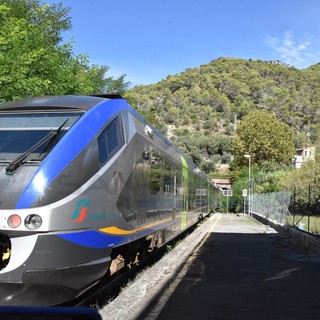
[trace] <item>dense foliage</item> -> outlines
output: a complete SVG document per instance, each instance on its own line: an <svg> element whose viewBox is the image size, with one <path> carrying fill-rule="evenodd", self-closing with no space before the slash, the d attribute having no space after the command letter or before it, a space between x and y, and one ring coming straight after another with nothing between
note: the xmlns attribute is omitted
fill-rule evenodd
<svg viewBox="0 0 320 320"><path fill-rule="evenodd" d="M292 155L295 153L294 145L289 126L282 122L276 119L274 115L265 110L260 110L249 113L244 117L239 125L234 139L233 146L234 164L241 168L248 161L244 157L245 154L250 154L252 163L261 164L265 162L272 162L280 164L291 164Z"/></svg>
<svg viewBox="0 0 320 320"><path fill-rule="evenodd" d="M68 8L63 8L61 3L52 5L46 4L42 5L39 0L0 0L0 101L7 101L27 96L69 94L91 94L105 92L121 92L127 88L128 84L124 80L124 76L117 78L105 77L110 67L106 66L90 65L88 56L82 55L74 56L72 43L62 43L61 32L71 29L71 21Z"/></svg>
<svg viewBox="0 0 320 320"><path fill-rule="evenodd" d="M296 202L297 208L294 210L303 213L309 213L319 215L320 209L320 153L319 151L320 145L316 145L316 152L315 161L310 160L303 164L301 168L297 170L292 169L283 176L280 181L282 190L287 190L291 192L293 196L292 202Z"/></svg>
<svg viewBox="0 0 320 320"><path fill-rule="evenodd" d="M251 168L251 193L259 193L276 192L284 190L282 184L286 176L292 167L292 166L281 165L274 162L264 162L258 165L254 164ZM232 187L233 191L233 197L229 201L229 210L235 212L243 212L243 203L242 190L245 189L249 190L249 173L248 162L247 165L238 170L233 172L232 177L233 183ZM223 199L224 210L225 208L225 199Z"/></svg>
<svg viewBox="0 0 320 320"><path fill-rule="evenodd" d="M151 122L181 148L197 163L207 168L230 160L232 140L240 121L250 112L257 110L266 110L291 128L291 133L296 148L301 147L309 143L315 143L320 135L320 65L315 65L303 70L282 64L278 61L272 62L227 58L220 58L205 65L191 69L177 75L169 75L165 80L153 85L135 87L127 92L126 96L134 107L146 114L150 115Z"/></svg>

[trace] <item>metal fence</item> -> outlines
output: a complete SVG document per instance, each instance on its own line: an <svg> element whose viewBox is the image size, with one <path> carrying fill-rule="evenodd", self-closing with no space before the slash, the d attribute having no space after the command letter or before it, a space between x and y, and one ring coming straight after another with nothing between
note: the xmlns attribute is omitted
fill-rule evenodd
<svg viewBox="0 0 320 320"><path fill-rule="evenodd" d="M251 211L260 214L266 218L274 220L279 222L285 224L289 223L292 219L292 215L290 213L289 209L291 198L291 194L288 192L276 192L274 193L255 194L251 196Z"/></svg>
<svg viewBox="0 0 320 320"><path fill-rule="evenodd" d="M251 197L251 211L260 214L266 218L274 220L280 223L289 225L293 227L316 235L320 235L320 203L315 203L311 200L308 202L304 202L297 200L295 193L285 192L274 192L276 193L253 194Z"/></svg>

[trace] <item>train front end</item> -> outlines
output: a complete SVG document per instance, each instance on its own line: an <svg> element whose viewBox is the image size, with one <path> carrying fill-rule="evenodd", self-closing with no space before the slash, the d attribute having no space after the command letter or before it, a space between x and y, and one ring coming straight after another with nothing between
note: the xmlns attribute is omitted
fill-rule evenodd
<svg viewBox="0 0 320 320"><path fill-rule="evenodd" d="M110 263L110 250L106 242L102 245L92 245L90 235L99 221L76 223L86 211L85 203L90 202L90 195L84 195L86 191L84 185L100 170L97 149L97 141L94 130L101 130L93 127L95 123L105 122L110 115L102 109L98 112L92 111L95 105L105 103L105 99L67 96L58 98L37 98L19 102L11 102L0 105L0 300L2 305L43 305L57 305L76 297L107 273ZM64 237L75 231L86 231L88 243L80 245L75 241L69 241Z"/></svg>

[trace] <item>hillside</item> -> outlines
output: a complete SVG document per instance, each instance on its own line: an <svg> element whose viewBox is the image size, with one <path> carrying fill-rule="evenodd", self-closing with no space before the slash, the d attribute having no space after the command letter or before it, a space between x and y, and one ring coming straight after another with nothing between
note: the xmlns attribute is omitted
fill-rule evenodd
<svg viewBox="0 0 320 320"><path fill-rule="evenodd" d="M296 147L300 147L307 143L309 135L311 143L317 142L320 132L320 64L301 70L282 64L277 61L272 62L227 58L220 58L207 64L194 68L186 69L183 73L176 75L170 75L164 80L156 84L145 86L137 86L127 92L125 96L134 107L141 113L156 127L206 171L214 171L214 164L220 163L224 164L229 162L231 158L232 137L241 118L249 112L258 109L265 109L275 114L278 119L288 124L292 129Z"/></svg>

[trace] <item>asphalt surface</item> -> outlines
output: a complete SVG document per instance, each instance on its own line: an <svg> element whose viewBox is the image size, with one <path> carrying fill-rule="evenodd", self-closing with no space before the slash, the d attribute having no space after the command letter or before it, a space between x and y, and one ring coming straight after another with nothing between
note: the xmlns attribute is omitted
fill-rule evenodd
<svg viewBox="0 0 320 320"><path fill-rule="evenodd" d="M166 261L160 261L159 264L148 270L122 294L102 311L103 319L158 319L247 319L320 319L320 257L311 251L303 251L293 247L291 240L282 237L273 229L249 217L230 214L216 214L168 254L173 257L165 257Z"/></svg>

